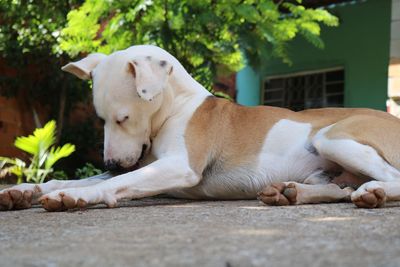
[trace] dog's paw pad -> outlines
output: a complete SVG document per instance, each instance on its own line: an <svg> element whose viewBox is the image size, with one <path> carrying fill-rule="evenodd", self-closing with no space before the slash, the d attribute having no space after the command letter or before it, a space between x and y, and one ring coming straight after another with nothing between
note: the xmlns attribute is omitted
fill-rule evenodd
<svg viewBox="0 0 400 267"><path fill-rule="evenodd" d="M11 210L13 207L13 203L10 195L9 192L5 191L0 193L0 210Z"/></svg>
<svg viewBox="0 0 400 267"><path fill-rule="evenodd" d="M62 201L64 205L67 209L84 208L87 206L87 202L82 199L78 199L77 201L71 197L63 195L62 197Z"/></svg>
<svg viewBox="0 0 400 267"><path fill-rule="evenodd" d="M81 209L86 208L88 204L85 200L81 199L78 199L76 206L76 207Z"/></svg>
<svg viewBox="0 0 400 267"><path fill-rule="evenodd" d="M378 189L369 190L357 197L352 199L352 201L357 207L362 208L378 208L384 206L384 205L386 201L386 195L385 191L381 188L376 188Z"/></svg>
<svg viewBox="0 0 400 267"><path fill-rule="evenodd" d="M296 201L297 195L298 193L295 184L291 183L286 186L286 187L283 191L284 196L288 199L291 204L295 203Z"/></svg>
<svg viewBox="0 0 400 267"><path fill-rule="evenodd" d="M64 194L60 194L60 197L61 195L63 205L67 208L65 209L71 209L75 208L77 203L76 202L72 197L66 196Z"/></svg>
<svg viewBox="0 0 400 267"><path fill-rule="evenodd" d="M20 191L21 190L11 189L9 190L3 190L0 194L0 210L4 211L7 210L15 210L26 209L31 208L32 204L32 197L34 192L30 190Z"/></svg>
<svg viewBox="0 0 400 267"><path fill-rule="evenodd" d="M66 210L66 208L63 203L62 200L53 199L46 196L44 196L39 200L43 208L47 211L62 211Z"/></svg>
<svg viewBox="0 0 400 267"><path fill-rule="evenodd" d="M295 203L296 201L297 192L295 186L291 184L285 185L287 184L281 183L274 183L269 186L265 187L262 191L258 193L258 199L262 201L264 203L268 205L280 206L289 205Z"/></svg>

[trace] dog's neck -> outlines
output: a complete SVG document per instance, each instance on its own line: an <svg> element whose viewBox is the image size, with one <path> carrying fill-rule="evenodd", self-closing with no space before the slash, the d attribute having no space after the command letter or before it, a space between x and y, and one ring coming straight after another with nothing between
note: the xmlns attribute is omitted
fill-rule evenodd
<svg viewBox="0 0 400 267"><path fill-rule="evenodd" d="M174 59L173 64L174 70L172 74L169 78L163 96L163 102L158 112L153 116L151 137L154 138L167 120L172 116L177 115L184 110L196 109L196 99L203 99L212 94L189 75L180 63Z"/></svg>

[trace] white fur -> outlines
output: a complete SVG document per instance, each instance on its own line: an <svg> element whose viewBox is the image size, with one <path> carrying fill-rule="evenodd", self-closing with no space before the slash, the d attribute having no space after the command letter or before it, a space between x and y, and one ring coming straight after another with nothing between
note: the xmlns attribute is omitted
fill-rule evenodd
<svg viewBox="0 0 400 267"><path fill-rule="evenodd" d="M297 181L302 182L307 178L318 170L324 168L326 163L323 159L312 153L308 149L310 145L309 138L311 131L311 125L308 123L302 123L284 119L276 123L269 132L262 149L259 161L259 166L261 169L263 174L270 182Z"/></svg>

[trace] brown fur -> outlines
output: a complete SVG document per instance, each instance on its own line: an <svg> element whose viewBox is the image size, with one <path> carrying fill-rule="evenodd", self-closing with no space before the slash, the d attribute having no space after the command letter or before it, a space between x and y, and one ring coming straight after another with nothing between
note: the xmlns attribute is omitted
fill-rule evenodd
<svg viewBox="0 0 400 267"><path fill-rule="evenodd" d="M246 107L238 105L226 100L213 97L209 97L198 108L189 122L185 135L186 145L188 149L190 165L196 173L201 174L210 162L218 158L228 167L255 160L262 146L268 132L279 120L285 119L312 124L313 128L310 138L320 129L335 123L337 124L327 133L328 138L341 138L352 139L363 144L369 145L376 149L381 156L396 168L400 169L400 145L396 145L400 130L400 120L384 112L368 109L329 108L308 110L296 112L281 108L264 106L252 107Z"/></svg>
<svg viewBox="0 0 400 267"><path fill-rule="evenodd" d="M206 167L214 158L218 158L228 165L232 164L234 166L243 162L254 160L261 148L268 130L278 121L293 112L288 110L271 107L245 107L231 103L230 101L213 97L209 97L204 102L195 112L188 125L185 135L186 145L188 149L190 165L196 173L201 174Z"/></svg>
<svg viewBox="0 0 400 267"><path fill-rule="evenodd" d="M400 120L396 119L394 120L389 117L380 117L373 114L367 115L358 115L347 118L339 122L326 133L326 136L331 139L352 139L362 144L370 146L376 150L379 155L395 168L400 170L400 144L399 140L400 132Z"/></svg>

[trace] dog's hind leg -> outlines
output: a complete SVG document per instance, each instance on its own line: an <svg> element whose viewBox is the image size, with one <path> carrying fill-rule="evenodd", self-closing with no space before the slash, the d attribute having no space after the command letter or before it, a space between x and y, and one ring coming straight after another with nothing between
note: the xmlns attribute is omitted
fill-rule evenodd
<svg viewBox="0 0 400 267"><path fill-rule="evenodd" d="M114 176L108 172L102 174L94 176L79 180L51 180L45 183L39 184L34 184L26 183L17 185L0 191L0 210L7 210L26 209L37 203L37 199L44 194L46 194L56 190L68 188L84 187L97 184Z"/></svg>
<svg viewBox="0 0 400 267"><path fill-rule="evenodd" d="M371 146L362 144L352 139L331 139L321 135L315 139L313 143L319 154L326 159L335 162L347 171L358 176L364 176L379 181L378 183L373 181L367 183L363 185L356 191L352 193L351 199L358 207L371 208L379 207L383 206L386 201L391 201L396 199L400 181L400 171L390 164ZM389 188L390 190L390 197L388 197ZM396 189L390 189L392 186Z"/></svg>
<svg viewBox="0 0 400 267"><path fill-rule="evenodd" d="M295 182L285 182L281 183L275 183L269 186L265 187L262 191L258 193L258 198L267 205L296 205L300 204L323 203L347 201L350 201L350 195L354 190L349 187L342 189L337 185L332 183L328 184L303 184Z"/></svg>

